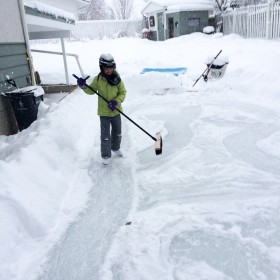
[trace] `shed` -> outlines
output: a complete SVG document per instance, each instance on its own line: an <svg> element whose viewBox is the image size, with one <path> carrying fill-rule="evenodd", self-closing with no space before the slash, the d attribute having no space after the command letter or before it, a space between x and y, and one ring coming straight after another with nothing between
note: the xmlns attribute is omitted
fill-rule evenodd
<svg viewBox="0 0 280 280"><path fill-rule="evenodd" d="M151 0L147 4L142 11L142 15L148 19L148 27L152 34L151 40L162 41L172 38L177 37L195 32L202 32L204 27L208 25L209 17L213 14L214 8L212 0Z"/></svg>

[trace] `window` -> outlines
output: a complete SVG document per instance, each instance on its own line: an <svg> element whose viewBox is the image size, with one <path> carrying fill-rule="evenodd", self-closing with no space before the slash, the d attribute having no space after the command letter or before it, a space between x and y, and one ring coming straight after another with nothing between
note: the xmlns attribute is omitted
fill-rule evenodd
<svg viewBox="0 0 280 280"><path fill-rule="evenodd" d="M175 28L178 28L179 26L179 24L177 20L175 23Z"/></svg>
<svg viewBox="0 0 280 280"><path fill-rule="evenodd" d="M155 21L154 16L150 16L149 19L149 23L150 27L154 27L155 25Z"/></svg>
<svg viewBox="0 0 280 280"><path fill-rule="evenodd" d="M199 27L200 25L200 19L198 18L189 18L188 21L188 26L191 27Z"/></svg>

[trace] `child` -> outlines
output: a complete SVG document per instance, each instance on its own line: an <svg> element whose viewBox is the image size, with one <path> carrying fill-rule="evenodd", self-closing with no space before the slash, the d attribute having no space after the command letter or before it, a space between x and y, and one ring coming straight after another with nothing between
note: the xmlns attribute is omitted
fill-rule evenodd
<svg viewBox="0 0 280 280"><path fill-rule="evenodd" d="M120 149L121 139L122 135L121 120L121 114L115 109L122 111L121 103L123 102L126 96L126 90L124 84L116 70L116 64L112 55L110 54L102 54L99 59L100 72L93 80L93 82L89 85L102 96L110 102L108 103L98 96L98 114L100 117L101 141L101 152L102 162L105 166L109 163L111 156L111 151L113 151L117 156L122 157L123 155ZM91 95L95 93L85 86L86 80L80 77L77 81L78 86L84 90L84 92Z"/></svg>

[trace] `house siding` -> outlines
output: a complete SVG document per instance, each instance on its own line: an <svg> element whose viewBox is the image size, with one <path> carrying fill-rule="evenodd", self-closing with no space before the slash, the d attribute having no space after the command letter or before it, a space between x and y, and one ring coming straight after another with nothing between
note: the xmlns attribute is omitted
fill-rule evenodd
<svg viewBox="0 0 280 280"><path fill-rule="evenodd" d="M164 14L162 13L158 13L157 15L157 19L158 35L158 39L159 41L163 41L165 40L165 36L164 21Z"/></svg>
<svg viewBox="0 0 280 280"><path fill-rule="evenodd" d="M17 133L18 129L16 122L15 116L10 101L5 98L1 96L0 99L0 135L9 135Z"/></svg>
<svg viewBox="0 0 280 280"><path fill-rule="evenodd" d="M180 35L189 34L195 32L202 32L204 27L208 26L208 11L183 11L185 12L180 12L180 25L179 27L180 31ZM199 26L194 27L188 26L188 19L198 18L199 20Z"/></svg>
<svg viewBox="0 0 280 280"><path fill-rule="evenodd" d="M29 65L26 51L26 47L25 43L0 43L0 92L5 92L9 91L14 90L13 86L6 82L7 79L14 79L18 87L25 87L31 85L31 77ZM0 135L9 135L17 132L17 127L11 105L9 100L1 96L0 103Z"/></svg>
<svg viewBox="0 0 280 280"><path fill-rule="evenodd" d="M172 18L173 18L173 23L174 37L177 37L181 35L180 33L180 29L175 27L175 23L178 22L180 27L180 20L179 13L170 13L166 15L166 22L167 26L166 33L166 39L170 39L171 38L169 32L169 27L170 29L169 23L169 19Z"/></svg>
<svg viewBox="0 0 280 280"><path fill-rule="evenodd" d="M27 57L26 47L25 43L7 43L1 44L0 42L0 91L3 92L11 90L12 86L7 83L5 79L14 79L18 87L23 87L31 85L31 78L29 65Z"/></svg>
<svg viewBox="0 0 280 280"><path fill-rule="evenodd" d="M209 11L213 10L209 5L209 10L170 10L172 9L162 12L157 12L154 7L152 10L152 2L145 8L145 16L149 24L149 30L153 33L152 40L157 40L162 41L168 39L177 37L195 32L203 32L203 28L210 24L209 17ZM150 25L149 18L154 16L157 23L153 26Z"/></svg>
<svg viewBox="0 0 280 280"><path fill-rule="evenodd" d="M19 9L18 0L0 0L0 20L1 24L0 33L0 41L1 43L8 42L24 42L24 39L22 26L20 14Z"/></svg>

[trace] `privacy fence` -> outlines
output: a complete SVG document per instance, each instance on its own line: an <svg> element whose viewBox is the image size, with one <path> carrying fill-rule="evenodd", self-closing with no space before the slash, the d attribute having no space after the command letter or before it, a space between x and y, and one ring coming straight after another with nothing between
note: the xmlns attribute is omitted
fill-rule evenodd
<svg viewBox="0 0 280 280"><path fill-rule="evenodd" d="M223 20L223 30L224 34L236 33L244 37L251 37L271 39L276 39L280 40L280 2L275 3L270 3L252 6L250 6L234 9L233 11L222 14Z"/></svg>
<svg viewBox="0 0 280 280"><path fill-rule="evenodd" d="M141 31L145 26L145 22L141 20L98 20L96 21L76 21L74 29L71 32L71 39L77 40L90 39L116 38L121 37L132 37L141 36Z"/></svg>

